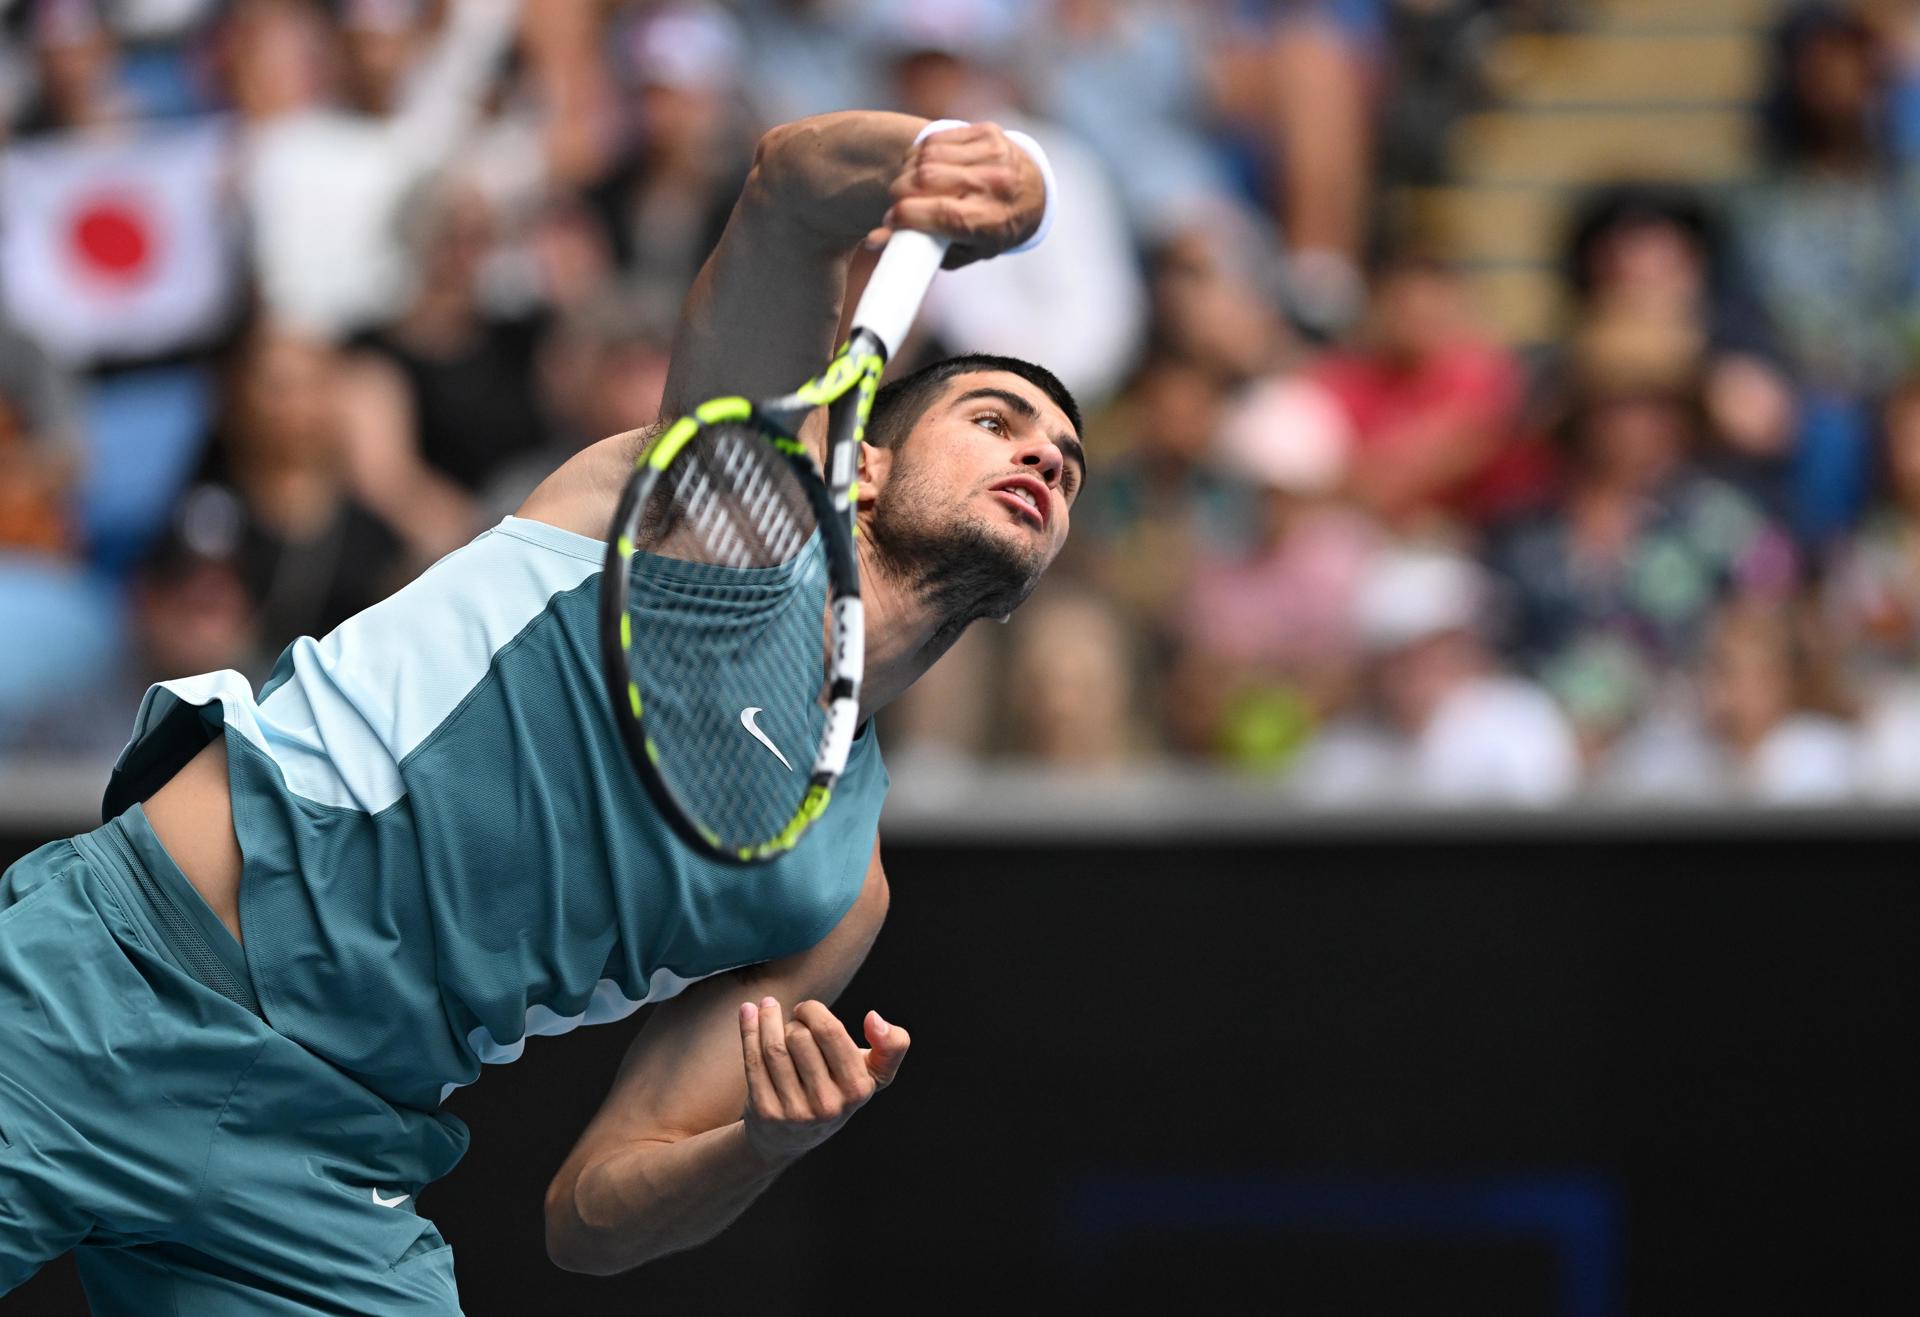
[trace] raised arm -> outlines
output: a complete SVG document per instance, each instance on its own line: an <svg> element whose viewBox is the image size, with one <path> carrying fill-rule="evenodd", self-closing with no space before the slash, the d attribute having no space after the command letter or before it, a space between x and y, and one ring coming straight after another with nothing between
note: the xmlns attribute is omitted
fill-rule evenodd
<svg viewBox="0 0 1920 1317"><path fill-rule="evenodd" d="M826 365L837 343L851 263L866 241L884 239L889 223L951 238L946 264L954 266L1006 252L1036 235L1047 212L1046 181L1035 159L992 123L942 130L915 144L925 120L885 112L845 112L810 118L772 129L760 141L749 177L720 240L689 293L676 334L661 415L670 419L718 395L773 396L793 390ZM522 506L519 514L589 536L603 535L639 444L656 431L648 429L610 437L578 454L540 485Z"/></svg>
<svg viewBox="0 0 1920 1317"><path fill-rule="evenodd" d="M1025 242L1040 226L1047 198L1039 166L995 125L983 123L944 131L914 143L926 121L894 113L855 111L813 117L772 129L760 141L749 177L722 237L691 290L675 339L662 413L672 416L716 394L773 395L795 388L830 358L846 292L849 263L866 239L883 237L887 223L948 236L954 243L946 263L951 267L998 254Z"/></svg>
<svg viewBox="0 0 1920 1317"><path fill-rule="evenodd" d="M733 1221L786 1166L833 1133L897 1072L909 1044L906 1031L869 1013L864 1026L869 1048L859 1048L827 1008L864 959L885 915L888 890L876 847L861 894L836 929L814 948L784 960L705 981L658 1009L628 1051L609 1095L554 1178L546 1195L547 1248L554 1263L569 1270L608 1275L708 1240Z"/></svg>

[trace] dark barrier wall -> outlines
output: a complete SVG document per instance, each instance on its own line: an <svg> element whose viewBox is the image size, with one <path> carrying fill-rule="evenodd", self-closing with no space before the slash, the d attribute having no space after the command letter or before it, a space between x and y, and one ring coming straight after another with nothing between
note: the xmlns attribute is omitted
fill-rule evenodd
<svg viewBox="0 0 1920 1317"><path fill-rule="evenodd" d="M1915 1311L1915 956L1920 877L1906 840L1808 833L1744 840L1585 838L1056 847L891 847L894 914L842 1013L877 1006L915 1031L916 1047L901 1081L711 1246L610 1281L555 1271L541 1250L540 1192L607 1083L629 1030L624 1025L534 1041L520 1064L490 1072L452 1104L474 1127L474 1152L422 1201L454 1243L469 1313L797 1313L1154 1305L1172 1312L1575 1314ZM21 1311L70 1311L77 1293L64 1263L10 1301Z"/></svg>

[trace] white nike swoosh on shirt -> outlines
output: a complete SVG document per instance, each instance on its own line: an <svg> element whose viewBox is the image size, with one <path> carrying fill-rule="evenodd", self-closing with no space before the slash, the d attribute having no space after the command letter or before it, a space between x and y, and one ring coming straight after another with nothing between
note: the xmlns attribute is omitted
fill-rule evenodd
<svg viewBox="0 0 1920 1317"><path fill-rule="evenodd" d="M788 770L792 771L791 765L783 753L755 723L755 716L762 712L762 708L756 706L743 709L740 718L741 723L750 734L772 752Z"/></svg>
<svg viewBox="0 0 1920 1317"><path fill-rule="evenodd" d="M411 1196L407 1194L401 1194L390 1199L383 1197L379 1190L373 1188L371 1192L372 1200L378 1205L389 1208L396 1207L407 1200Z"/></svg>

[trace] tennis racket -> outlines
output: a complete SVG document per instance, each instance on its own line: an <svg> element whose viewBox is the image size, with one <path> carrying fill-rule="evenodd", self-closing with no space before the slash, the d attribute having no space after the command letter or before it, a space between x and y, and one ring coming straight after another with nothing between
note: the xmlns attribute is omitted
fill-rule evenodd
<svg viewBox="0 0 1920 1317"><path fill-rule="evenodd" d="M726 396L705 402L664 430L642 452L617 504L600 585L600 647L605 680L623 745L656 806L681 840L704 856L738 865L764 862L792 850L828 807L856 735L864 661L864 619L854 541L859 449L881 376L908 329L949 245L944 238L900 230L889 239L858 304L848 340L822 373L789 395L758 401ZM821 406L828 412L825 474L799 438L802 423Z"/></svg>

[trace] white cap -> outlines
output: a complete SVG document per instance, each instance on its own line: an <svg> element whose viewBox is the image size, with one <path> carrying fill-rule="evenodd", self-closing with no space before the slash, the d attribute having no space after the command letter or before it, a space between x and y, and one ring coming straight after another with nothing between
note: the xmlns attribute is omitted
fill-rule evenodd
<svg viewBox="0 0 1920 1317"><path fill-rule="evenodd" d="M897 54L936 52L964 59L983 57L1007 48L1018 32L1014 8L1005 0L879 0L867 12L877 44Z"/></svg>
<svg viewBox="0 0 1920 1317"><path fill-rule="evenodd" d="M1273 377L1256 382L1235 403L1222 423L1215 446L1224 467L1263 486L1305 494L1331 493L1345 477L1354 436L1351 420L1337 399L1324 386L1304 378Z"/></svg>
<svg viewBox="0 0 1920 1317"><path fill-rule="evenodd" d="M627 49L631 62L633 83L694 91L722 90L737 82L744 57L744 42L737 22L728 12L706 5L670 4L639 20L630 32Z"/></svg>
<svg viewBox="0 0 1920 1317"><path fill-rule="evenodd" d="M1397 548L1383 555L1367 572L1355 599L1356 625L1368 649L1389 652L1445 632L1473 628L1487 601L1487 583L1483 571L1469 559L1449 551L1420 548Z"/></svg>

